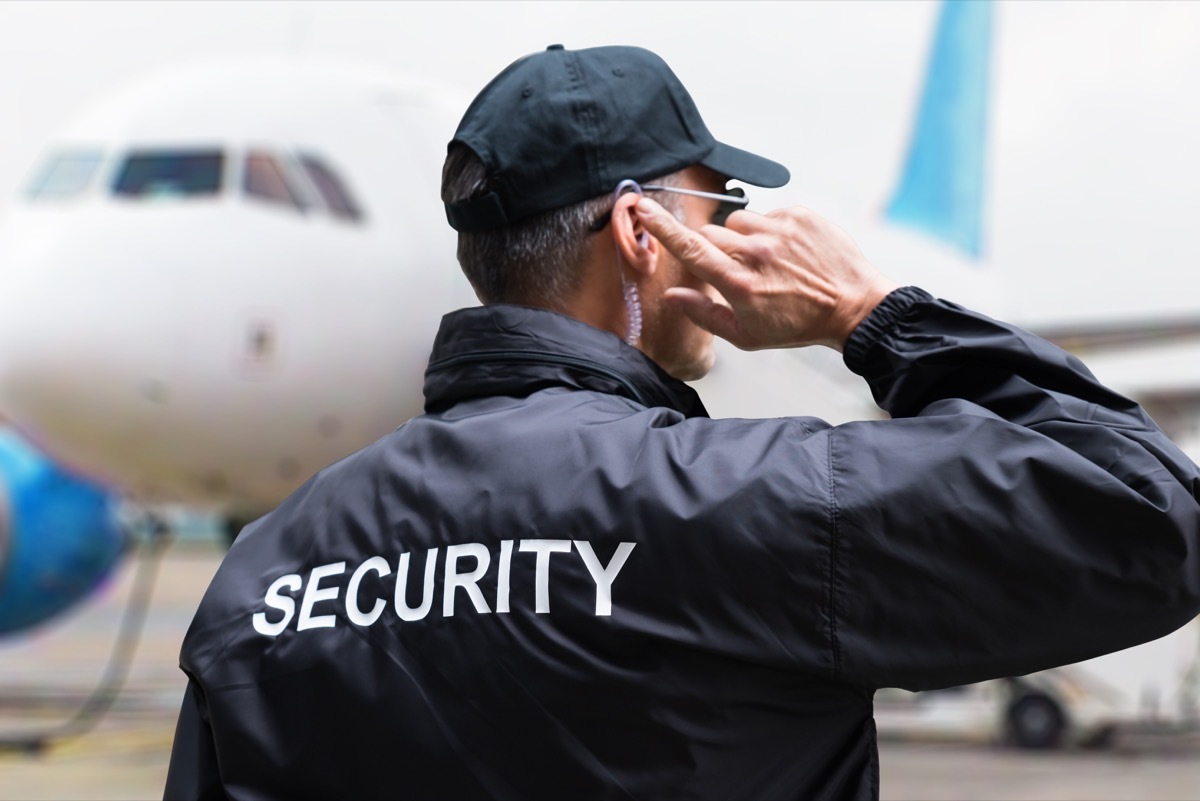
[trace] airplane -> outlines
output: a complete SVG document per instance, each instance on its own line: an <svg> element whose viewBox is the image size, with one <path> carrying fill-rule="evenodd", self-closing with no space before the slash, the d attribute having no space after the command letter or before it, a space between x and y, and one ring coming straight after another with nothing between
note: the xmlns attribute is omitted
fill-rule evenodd
<svg viewBox="0 0 1200 801"><path fill-rule="evenodd" d="M436 323L445 310L475 302L453 259L453 241L438 204L412 200L437 196L441 150L454 127L444 94L385 75L329 65L265 61L188 70L138 85L86 115L52 143L42 167L0 232L0 401L5 412L51 458L141 504L168 502L222 508L238 519L270 509L311 473L383 434L420 409L420 382Z"/></svg>
<svg viewBox="0 0 1200 801"><path fill-rule="evenodd" d="M42 164L0 228L0 405L13 426L0 431L0 636L42 623L95 590L130 546L118 508L182 505L223 515L230 538L249 520L277 504L309 474L383 435L421 409L420 381L440 314L475 301L454 260L453 238L438 204L412 200L437 196L441 160L433 157L449 138L460 106L451 92L371 69L321 63L257 60L189 68L141 83L95 105L50 144Z"/></svg>
<svg viewBox="0 0 1200 801"><path fill-rule="evenodd" d="M437 200L441 158L465 99L429 82L314 60L263 59L163 73L97 105L50 143L41 167L0 228L0 410L64 476L144 509L176 503L221 514L229 532L276 504L315 471L383 435L421 409L421 378L438 317L446 311L476 302L453 260L454 240ZM943 7L929 71L905 174L883 220L868 220L850 231L892 277L1001 315L1008 299L1002 274L979 266L983 161L984 101L958 127L938 128L939 111L966 97L988 97L989 4L947 3ZM835 422L879 415L862 385L826 349L746 354L722 347L717 368L696 386L712 412L723 417L815 414ZM12 513L5 547L40 548L43 541ZM1078 327L1060 335L1102 344L1099 333ZM946 205L967 176L969 200ZM94 510L87 523L106 532L109 518ZM18 475L6 467L0 478L12 490ZM930 152L952 158L921 167ZM1162 335L1177 338L1188 326L1181 323Z"/></svg>

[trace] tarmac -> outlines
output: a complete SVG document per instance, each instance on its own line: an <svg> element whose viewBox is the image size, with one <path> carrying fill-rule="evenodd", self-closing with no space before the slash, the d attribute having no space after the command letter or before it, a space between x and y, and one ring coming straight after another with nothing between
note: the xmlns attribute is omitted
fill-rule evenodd
<svg viewBox="0 0 1200 801"><path fill-rule="evenodd" d="M42 750L0 750L0 799L32 801L40 799L154 799L162 796L177 712L186 681L177 666L178 646L223 552L215 544L177 543L166 550L127 682L91 731L51 742ZM977 743L881 741L881 798L887 801L906 799L1139 799L1169 801L1200 800L1200 744L1194 740L1140 742L1118 740L1115 750L1026 753ZM137 563L131 559L91 601L33 634L0 640L0 741L14 734L59 727L82 707L103 675L134 581Z"/></svg>

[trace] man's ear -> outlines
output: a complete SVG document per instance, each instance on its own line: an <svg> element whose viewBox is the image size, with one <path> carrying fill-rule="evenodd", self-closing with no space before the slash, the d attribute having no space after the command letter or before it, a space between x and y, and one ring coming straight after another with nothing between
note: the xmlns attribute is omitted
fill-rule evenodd
<svg viewBox="0 0 1200 801"><path fill-rule="evenodd" d="M653 274L656 268L660 245L648 232L639 220L634 210L640 197L636 192L627 192L618 197L615 203L611 219L612 232L615 246L622 261L639 275L631 276L635 281L637 277L648 277Z"/></svg>

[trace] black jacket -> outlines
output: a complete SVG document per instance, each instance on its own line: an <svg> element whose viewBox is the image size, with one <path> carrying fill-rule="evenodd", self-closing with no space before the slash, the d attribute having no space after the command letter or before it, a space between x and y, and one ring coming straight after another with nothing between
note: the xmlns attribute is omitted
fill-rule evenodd
<svg viewBox="0 0 1200 801"><path fill-rule="evenodd" d="M1098 384L1078 360L1034 336L908 288L893 293L853 334L844 357L895 419L830 426L818 419L710 420L693 392L613 336L547 311L505 305L464 310L445 317L426 377L427 411L375 444L323 471L239 537L212 582L183 645L181 665L189 677L166 788L168 798L470 798L876 798L879 781L871 696L878 687L934 688L1045 669L1162 636L1200 612L1200 473L1135 405Z"/></svg>

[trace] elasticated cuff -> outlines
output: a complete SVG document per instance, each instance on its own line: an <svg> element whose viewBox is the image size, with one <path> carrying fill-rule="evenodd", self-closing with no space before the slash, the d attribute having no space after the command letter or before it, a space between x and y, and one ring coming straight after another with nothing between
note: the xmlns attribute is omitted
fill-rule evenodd
<svg viewBox="0 0 1200 801"><path fill-rule="evenodd" d="M853 332L848 339L844 351L843 360L847 367L858 375L863 375L864 361L870 347L893 332L896 326L912 309L916 304L933 300L933 296L916 286L906 286L895 290L886 296L879 304Z"/></svg>

